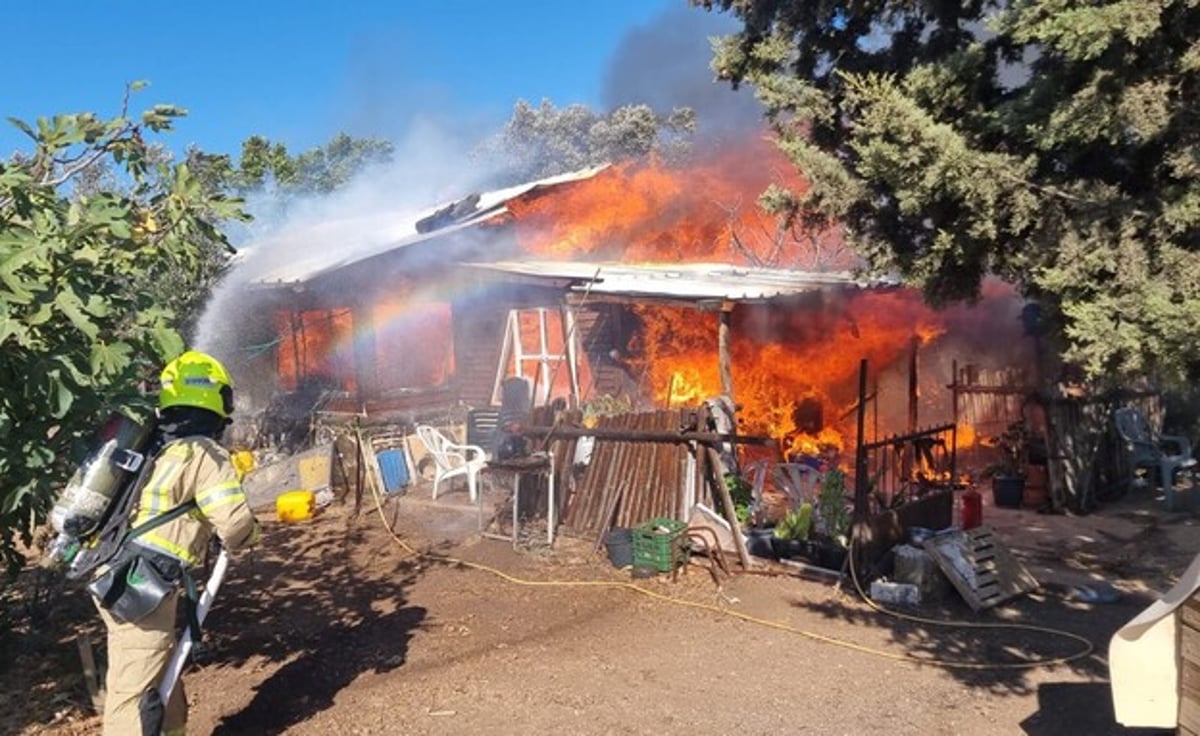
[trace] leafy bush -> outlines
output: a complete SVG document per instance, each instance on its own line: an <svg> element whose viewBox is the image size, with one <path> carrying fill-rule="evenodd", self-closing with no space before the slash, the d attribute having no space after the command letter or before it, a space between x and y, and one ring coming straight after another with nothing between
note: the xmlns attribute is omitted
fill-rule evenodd
<svg viewBox="0 0 1200 736"><path fill-rule="evenodd" d="M105 121L87 112L38 120L35 126L12 120L34 143L34 151L0 162L0 437L0 555L12 573L24 562L16 547L18 537L28 546L32 530L43 521L55 491L64 483L101 422L112 410L140 401L142 387L162 363L183 351L183 341L176 329L182 316L171 309L165 291L202 283L213 274L214 254L225 257L228 247L215 223L244 217L238 200L231 200L203 185L186 164L164 162L143 136L168 129L184 110L158 104L135 120L123 114ZM91 167L116 166L119 181L106 190L79 181Z"/></svg>
<svg viewBox="0 0 1200 736"><path fill-rule="evenodd" d="M828 537L846 546L851 519L847 504L846 474L837 468L828 471L822 480L817 503L817 511L822 522L825 533Z"/></svg>

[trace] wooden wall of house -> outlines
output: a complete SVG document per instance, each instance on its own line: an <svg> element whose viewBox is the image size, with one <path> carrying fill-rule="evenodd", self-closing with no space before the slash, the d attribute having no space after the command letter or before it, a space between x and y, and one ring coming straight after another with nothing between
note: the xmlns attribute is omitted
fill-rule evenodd
<svg viewBox="0 0 1200 736"><path fill-rule="evenodd" d="M592 387L581 387L583 401L604 396L620 397L627 392L630 377L620 358L621 352L625 349L624 322L629 319L626 307L619 304L604 303L578 308L576 315L576 328L579 333L581 349L587 357L592 370L593 382Z"/></svg>
<svg viewBox="0 0 1200 736"><path fill-rule="evenodd" d="M562 301L561 289L511 284L494 284L486 288L481 287L472 292L471 299L453 303L453 330L455 370L454 390L460 402L467 407L476 408L492 406L493 392L504 344L509 313L514 309L550 308L558 311Z"/></svg>
<svg viewBox="0 0 1200 736"><path fill-rule="evenodd" d="M455 387L459 400L468 407L477 408L491 406L495 379L502 351L509 308L488 308L456 307L453 320L455 353Z"/></svg>

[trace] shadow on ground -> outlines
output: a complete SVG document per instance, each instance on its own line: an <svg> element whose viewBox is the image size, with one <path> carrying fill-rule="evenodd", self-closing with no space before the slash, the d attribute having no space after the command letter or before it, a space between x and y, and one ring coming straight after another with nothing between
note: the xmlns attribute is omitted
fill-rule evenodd
<svg viewBox="0 0 1200 736"><path fill-rule="evenodd" d="M394 548L365 544L362 528L336 515L301 526L272 525L266 531L261 549L237 561L229 584L223 588L207 638L209 657L200 660L204 666L235 667L253 662L269 670L280 664L255 690L252 700L238 710L223 715L213 732L217 734L276 734L332 706L338 692L366 672L389 672L405 663L409 641L426 617L425 609L406 605L404 592L418 571L414 563L394 555Z"/></svg>
<svg viewBox="0 0 1200 736"><path fill-rule="evenodd" d="M1108 683L1048 683L1040 686L1037 691L1039 710L1021 723L1022 731L1029 736L1058 736L1062 734L1087 734L1095 736L1165 736L1174 733L1174 730L1125 728L1115 723L1111 696Z"/></svg>
<svg viewBox="0 0 1200 736"><path fill-rule="evenodd" d="M945 625L896 617L872 609L856 597L839 597L818 601L795 601L793 605L826 618L889 630L891 639L914 659L971 665L963 667L945 666L947 673L972 688L982 688L997 696L1033 694L1036 686L1029 681L1030 661L1045 662L1049 672L1068 667L1075 675L1107 681L1108 673L1106 660L1108 643L1114 633L1152 601L1149 597L1128 595L1110 604L1088 604L1071 599L1068 591L1051 588L1041 590L976 613L952 592L941 602L912 610L896 609L899 613L946 623ZM1019 626L999 628L985 625L1002 623ZM1054 631L1066 632L1080 639L1064 636ZM1091 651L1084 655L1087 645L1083 640L1091 643ZM1073 733L1100 733L1092 731L1069 731Z"/></svg>
<svg viewBox="0 0 1200 736"><path fill-rule="evenodd" d="M0 733L19 733L53 723L86 719L93 708L84 683L77 638L84 636L96 645L104 640L104 627L81 582L69 581L57 573L31 566L22 571L15 581L0 581Z"/></svg>

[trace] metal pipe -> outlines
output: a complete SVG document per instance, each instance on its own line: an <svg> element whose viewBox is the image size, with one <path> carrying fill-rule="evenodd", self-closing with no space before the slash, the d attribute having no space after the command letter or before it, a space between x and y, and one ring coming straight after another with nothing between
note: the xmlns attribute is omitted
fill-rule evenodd
<svg viewBox="0 0 1200 736"><path fill-rule="evenodd" d="M902 443L937 434L948 432L954 429L956 425L951 423L923 429L911 434L897 435L892 435L876 442L864 443L863 448L867 450L871 450Z"/></svg>

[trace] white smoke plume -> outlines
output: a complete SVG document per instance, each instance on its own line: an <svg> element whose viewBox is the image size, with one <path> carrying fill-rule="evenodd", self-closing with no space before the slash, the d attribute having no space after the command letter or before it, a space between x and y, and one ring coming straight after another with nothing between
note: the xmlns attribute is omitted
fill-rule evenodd
<svg viewBox="0 0 1200 736"><path fill-rule="evenodd" d="M414 94L412 82L395 81L380 71L392 61L382 49L353 61L357 71L344 117L355 135L374 135L383 130L396 147L392 163L363 173L350 185L330 195L289 200L284 208L277 193L269 190L251 196L247 205L256 222L236 231L236 262L214 292L196 328L194 346L237 363L239 353L255 348L231 341L229 326L245 320L246 297L253 284L285 266L298 266L335 248L341 257L351 258L359 251L379 247L429 209L486 188L497 172L481 169L482 162L470 154L487 135L481 115L449 102L453 94ZM662 114L679 105L696 109L702 136L747 130L761 122L761 109L748 90L737 92L712 77L710 37L736 29L731 18L688 8L672 8L644 26L631 30L619 45L603 79L602 103L609 109L626 104L648 104ZM443 109L414 110L414 99L426 105Z"/></svg>
<svg viewBox="0 0 1200 736"><path fill-rule="evenodd" d="M246 207L257 219L238 233L234 263L212 295L195 331L194 346L236 364L257 346L237 344L236 328L247 319L255 285L276 273L303 271L304 263L328 259L332 249L339 259L350 259L411 234L415 220L434 206L475 192L488 175L469 157L474 141L455 139L434 118L416 119L401 139L394 141L395 151L392 162L368 169L342 189L328 195L294 198L282 203L279 194L271 189L249 196Z"/></svg>

